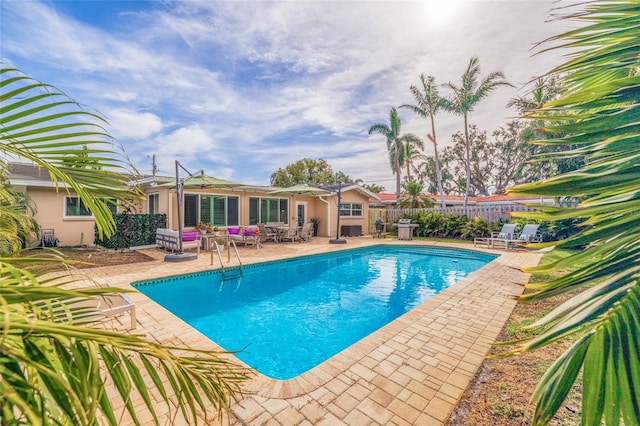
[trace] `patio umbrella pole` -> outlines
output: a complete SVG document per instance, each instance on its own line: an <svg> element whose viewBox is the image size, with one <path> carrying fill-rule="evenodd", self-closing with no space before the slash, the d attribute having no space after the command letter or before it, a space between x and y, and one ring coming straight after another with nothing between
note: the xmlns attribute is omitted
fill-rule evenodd
<svg viewBox="0 0 640 426"><path fill-rule="evenodd" d="M176 167L176 185L177 207L178 229L178 253L173 253L165 255L164 261L169 262L178 262L194 260L198 257L197 253L184 253L182 238L183 231L181 209L184 192L184 182L180 180L179 173L179 169L181 168L187 172L190 176L194 176L180 164L178 160L175 161Z"/></svg>
<svg viewBox="0 0 640 426"><path fill-rule="evenodd" d="M340 215L341 193L341 181L339 181L338 184L338 200L337 217L337 221L336 238L334 239L329 240L330 245L331 244L346 244L346 240L340 238Z"/></svg>

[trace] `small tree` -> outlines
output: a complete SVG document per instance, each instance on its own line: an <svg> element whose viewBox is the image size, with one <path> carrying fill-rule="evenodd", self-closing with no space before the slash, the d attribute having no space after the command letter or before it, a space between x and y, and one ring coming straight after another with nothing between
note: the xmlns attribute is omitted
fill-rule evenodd
<svg viewBox="0 0 640 426"><path fill-rule="evenodd" d="M284 187L292 186L298 184L307 184L312 186L329 185L335 183L337 179L344 183L351 183L352 179L343 172L338 172L337 178L327 161L323 159L315 160L308 158L304 158L282 168L281 168L272 173L270 180L271 186Z"/></svg>
<svg viewBox="0 0 640 426"><path fill-rule="evenodd" d="M426 208L433 207L435 201L430 197L426 195L422 194L424 187L422 183L416 182L407 182L404 186L407 195L398 201L398 207L403 208Z"/></svg>

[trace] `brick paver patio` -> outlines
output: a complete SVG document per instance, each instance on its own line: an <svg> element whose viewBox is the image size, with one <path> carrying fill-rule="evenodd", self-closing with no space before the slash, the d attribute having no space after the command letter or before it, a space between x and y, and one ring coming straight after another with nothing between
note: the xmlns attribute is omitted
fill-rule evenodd
<svg viewBox="0 0 640 426"><path fill-rule="evenodd" d="M346 349L317 367L296 378L284 381L274 380L257 374L245 386L246 394L242 399L232 404L230 413L225 416L224 424L237 425L439 425L446 421L475 374L509 316L528 278L519 268L536 265L542 253L521 251L489 251L502 255L440 294ZM138 325L135 333L144 334L160 343L215 350L220 348L175 316L139 293L132 293L129 297L135 301ZM146 253L158 260L152 262L91 269L89 273L95 281L128 288L132 282L220 267L216 257L210 266L210 253L202 252L196 261L177 263L163 263L164 252L147 248ZM361 237L348 239L347 245L330 245L322 237L306 243L266 244L262 249L240 248L242 260L245 264L288 257L380 244L395 244L436 245L431 242L382 240ZM174 408L172 413L166 412L163 421L167 424L182 424ZM112 322L119 329L125 330L130 318L118 318ZM437 244L471 249L467 244ZM234 258L228 265L224 256L225 266L237 264Z"/></svg>

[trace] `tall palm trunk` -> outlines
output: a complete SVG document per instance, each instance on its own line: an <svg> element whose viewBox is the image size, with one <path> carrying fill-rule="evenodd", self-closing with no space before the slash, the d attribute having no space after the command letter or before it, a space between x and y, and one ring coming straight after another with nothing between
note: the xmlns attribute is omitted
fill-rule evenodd
<svg viewBox="0 0 640 426"><path fill-rule="evenodd" d="M396 147L395 163L396 175L396 201L400 200L401 196L401 168L399 160L399 147Z"/></svg>
<svg viewBox="0 0 640 426"><path fill-rule="evenodd" d="M465 194L463 204L463 210L466 215L467 212L467 204L469 195L470 185L470 177L471 173L470 164L470 143L469 139L468 128L467 116L468 115L464 114L465 139L465 151L466 159L465 157L466 165L465 163L466 175L466 181Z"/></svg>
<svg viewBox="0 0 640 426"><path fill-rule="evenodd" d="M442 179L439 157L436 139L434 118L431 115L431 134L426 136L433 142L434 152L434 157L436 173L436 177L439 194L440 196L441 206L443 210L447 207L444 198L444 193Z"/></svg>

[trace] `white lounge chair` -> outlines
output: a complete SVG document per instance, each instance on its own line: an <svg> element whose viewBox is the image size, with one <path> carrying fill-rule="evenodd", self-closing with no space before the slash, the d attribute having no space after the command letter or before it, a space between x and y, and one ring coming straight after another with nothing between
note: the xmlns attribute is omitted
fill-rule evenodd
<svg viewBox="0 0 640 426"><path fill-rule="evenodd" d="M482 237L474 238L474 247L478 244L484 244L488 247L493 247L497 243L498 245L502 244L506 246L505 241L515 238L515 229L517 225L512 223L508 223L503 225L501 230L498 232L493 232L491 237Z"/></svg>
<svg viewBox="0 0 640 426"><path fill-rule="evenodd" d="M510 248L525 244L538 242L542 242L542 236L537 233L540 224L526 224L521 231L515 238L509 239L505 242L507 251Z"/></svg>
<svg viewBox="0 0 640 426"><path fill-rule="evenodd" d="M64 304L60 303L51 306L55 318L61 320L65 320L72 316L73 323L81 325L97 322L109 317L129 312L131 323L130 329L136 329L136 324L135 303L123 293L108 293L86 298L81 298L66 300Z"/></svg>

